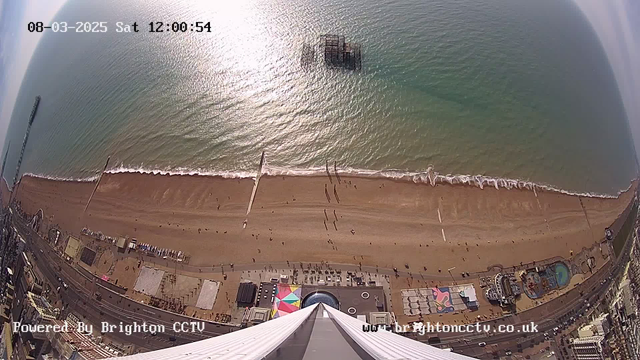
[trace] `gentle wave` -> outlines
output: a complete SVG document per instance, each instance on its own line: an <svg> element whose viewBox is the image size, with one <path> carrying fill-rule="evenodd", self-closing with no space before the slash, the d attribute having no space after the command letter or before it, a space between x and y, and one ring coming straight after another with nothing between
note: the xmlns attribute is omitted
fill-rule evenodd
<svg viewBox="0 0 640 360"><path fill-rule="evenodd" d="M614 198L631 189L632 183L625 189L621 190L615 195L587 192L577 192L558 188L552 185L537 183L525 180L494 177L483 175L442 175L430 167L424 172L410 172L398 170L369 170L346 167L337 169L339 175L375 178L383 178L427 184L433 186L440 184L475 186L481 189L488 187L510 190L514 189L555 192L573 196L600 198ZM151 169L140 166L136 167L127 167L119 165L106 171L109 174L116 174L125 173L136 174L191 176L208 176L235 179L256 178L256 172L240 171L217 171L197 169L178 168L174 169ZM273 176L325 176L327 167L319 167L300 169L275 166L271 166L265 163L262 170L262 175ZM68 178L29 173L25 173L25 176L61 181L90 182L96 181L99 175L82 178ZM334 167L329 165L329 171L334 174Z"/></svg>
<svg viewBox="0 0 640 360"><path fill-rule="evenodd" d="M538 190L556 192L568 195L576 196L600 198L616 198L621 194L631 189L632 183L625 189L621 190L615 195L605 194L590 192L577 192L558 188L552 185L536 183L531 181L517 179L499 178L483 175L454 175L450 174L444 175L437 172L431 166L425 172L408 172L400 170L375 170L357 169L346 167L348 168L338 168L338 173L348 176L354 176L378 178L388 178L394 180L402 180L420 183L428 184L432 186L439 184L462 185L473 186L483 189L488 186L498 189L518 189L535 191ZM291 176L316 176L326 174L326 168L294 169L279 167L272 167L262 171L267 175L282 176L286 175ZM330 166L330 170L333 174L333 168Z"/></svg>
<svg viewBox="0 0 640 360"><path fill-rule="evenodd" d="M136 167L126 167L122 165L118 165L117 167L111 168L105 172L109 174L128 173L133 173L157 175L170 175L193 176L214 176L233 179L234 178L254 178L257 174L254 172L230 171L214 171L202 169L177 168L168 170L162 169L151 169L140 166Z"/></svg>
<svg viewBox="0 0 640 360"><path fill-rule="evenodd" d="M92 182L96 181L99 177L99 175L96 175L82 178L72 177L63 177L46 175L40 174L30 173L26 173L22 175L25 176L50 180L56 181L73 182Z"/></svg>

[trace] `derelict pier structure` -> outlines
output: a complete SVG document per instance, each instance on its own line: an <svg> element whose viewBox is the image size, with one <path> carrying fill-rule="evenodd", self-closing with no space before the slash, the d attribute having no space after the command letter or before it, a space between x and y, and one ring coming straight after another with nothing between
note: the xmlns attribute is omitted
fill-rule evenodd
<svg viewBox="0 0 640 360"><path fill-rule="evenodd" d="M329 68L341 68L354 71L361 70L362 66L362 53L360 44L350 42L346 42L344 35L325 34L320 36L319 42L317 46L319 53L323 55L325 66ZM305 67L315 63L316 56L315 55L316 49L311 44L304 44L302 49L301 64Z"/></svg>

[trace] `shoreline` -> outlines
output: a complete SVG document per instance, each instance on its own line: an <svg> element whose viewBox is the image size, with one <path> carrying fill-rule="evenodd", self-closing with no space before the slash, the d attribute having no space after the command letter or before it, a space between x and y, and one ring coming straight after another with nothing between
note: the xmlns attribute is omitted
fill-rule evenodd
<svg viewBox="0 0 640 360"><path fill-rule="evenodd" d="M428 185L434 187L439 185L462 186L474 187L479 189L490 188L509 190L525 190L537 192L543 191L590 198L616 198L630 190L634 182L640 178L631 179L627 188L618 190L616 195L594 192L585 192L563 189L553 185L518 179L495 177L485 175L441 174L430 167L425 171L379 170L356 169L347 167L337 169L340 176L403 182ZM225 179L255 179L258 171L213 171L191 170L168 170L120 167L105 170L105 174L133 174L163 176L184 176L207 177ZM303 169L272 167L265 163L260 176L269 177L277 177L281 176L294 177L322 177L327 176L327 169L323 167ZM90 182L95 183L100 175L76 178L70 177L61 177L30 173L26 173L21 176L55 181L72 182ZM335 172L331 166L330 171L333 177Z"/></svg>
<svg viewBox="0 0 640 360"><path fill-rule="evenodd" d="M327 176L262 176L246 229L242 228L254 180L250 178L232 179L208 176L166 176L125 173L106 173L86 214L81 214L95 183L46 180L29 176L23 177L17 197L26 213L35 213L40 207L44 210L46 226L57 224L64 232L76 234L84 227L112 236L128 236L153 245L183 251L191 256L190 264L203 266L224 263L264 263L288 261L347 263L403 269L408 265L412 271L426 267L425 273L435 273L456 265L460 271L477 272L497 263L506 267L558 256L567 257L600 241L604 234L604 228L610 225L626 207L633 192L627 191L617 198L583 198L546 191L481 189L471 186L444 185L428 186L409 182L341 175L339 183L333 174L331 182Z"/></svg>

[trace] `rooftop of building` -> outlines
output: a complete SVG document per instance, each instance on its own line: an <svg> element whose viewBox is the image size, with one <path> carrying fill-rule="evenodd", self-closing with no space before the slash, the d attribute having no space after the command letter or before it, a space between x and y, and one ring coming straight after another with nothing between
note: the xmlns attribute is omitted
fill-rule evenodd
<svg viewBox="0 0 640 360"><path fill-rule="evenodd" d="M593 335L595 336L591 336L580 338L576 338L572 340L573 345L587 345L595 343L601 343L605 340L604 336L600 335Z"/></svg>
<svg viewBox="0 0 640 360"><path fill-rule="evenodd" d="M51 321L56 319L56 315L54 313L52 305L43 297L30 292L27 293L27 298L31 305L39 312L43 319L49 320Z"/></svg>
<svg viewBox="0 0 640 360"><path fill-rule="evenodd" d="M88 336L78 331L75 326L70 325L67 327L62 327L65 323L59 320L53 320L52 324L61 326L62 331L57 333L64 342L71 345L83 359L103 359L111 357L117 354L117 352L108 350Z"/></svg>

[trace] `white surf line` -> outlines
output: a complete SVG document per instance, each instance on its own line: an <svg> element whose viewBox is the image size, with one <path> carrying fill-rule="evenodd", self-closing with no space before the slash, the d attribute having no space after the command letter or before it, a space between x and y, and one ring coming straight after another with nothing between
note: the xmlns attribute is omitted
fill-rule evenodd
<svg viewBox="0 0 640 360"><path fill-rule="evenodd" d="M251 210L254 201L258 186L260 178L262 174L262 170L265 158L265 153L263 150L262 154L259 167L258 172L255 179L254 184L249 202L246 214L246 217L243 223L243 229L247 227L246 226L248 221L248 216Z"/></svg>
<svg viewBox="0 0 640 360"><path fill-rule="evenodd" d="M443 228L441 229L442 231L442 235L443 239L446 243L447 240L446 239L445 233Z"/></svg>
<svg viewBox="0 0 640 360"><path fill-rule="evenodd" d="M543 215L544 221L550 233L551 231L550 226L545 215L539 200L537 192L534 186L533 190L538 206L540 210Z"/></svg>
<svg viewBox="0 0 640 360"><path fill-rule="evenodd" d="M437 209L439 222L442 223L441 213L439 208Z"/></svg>

